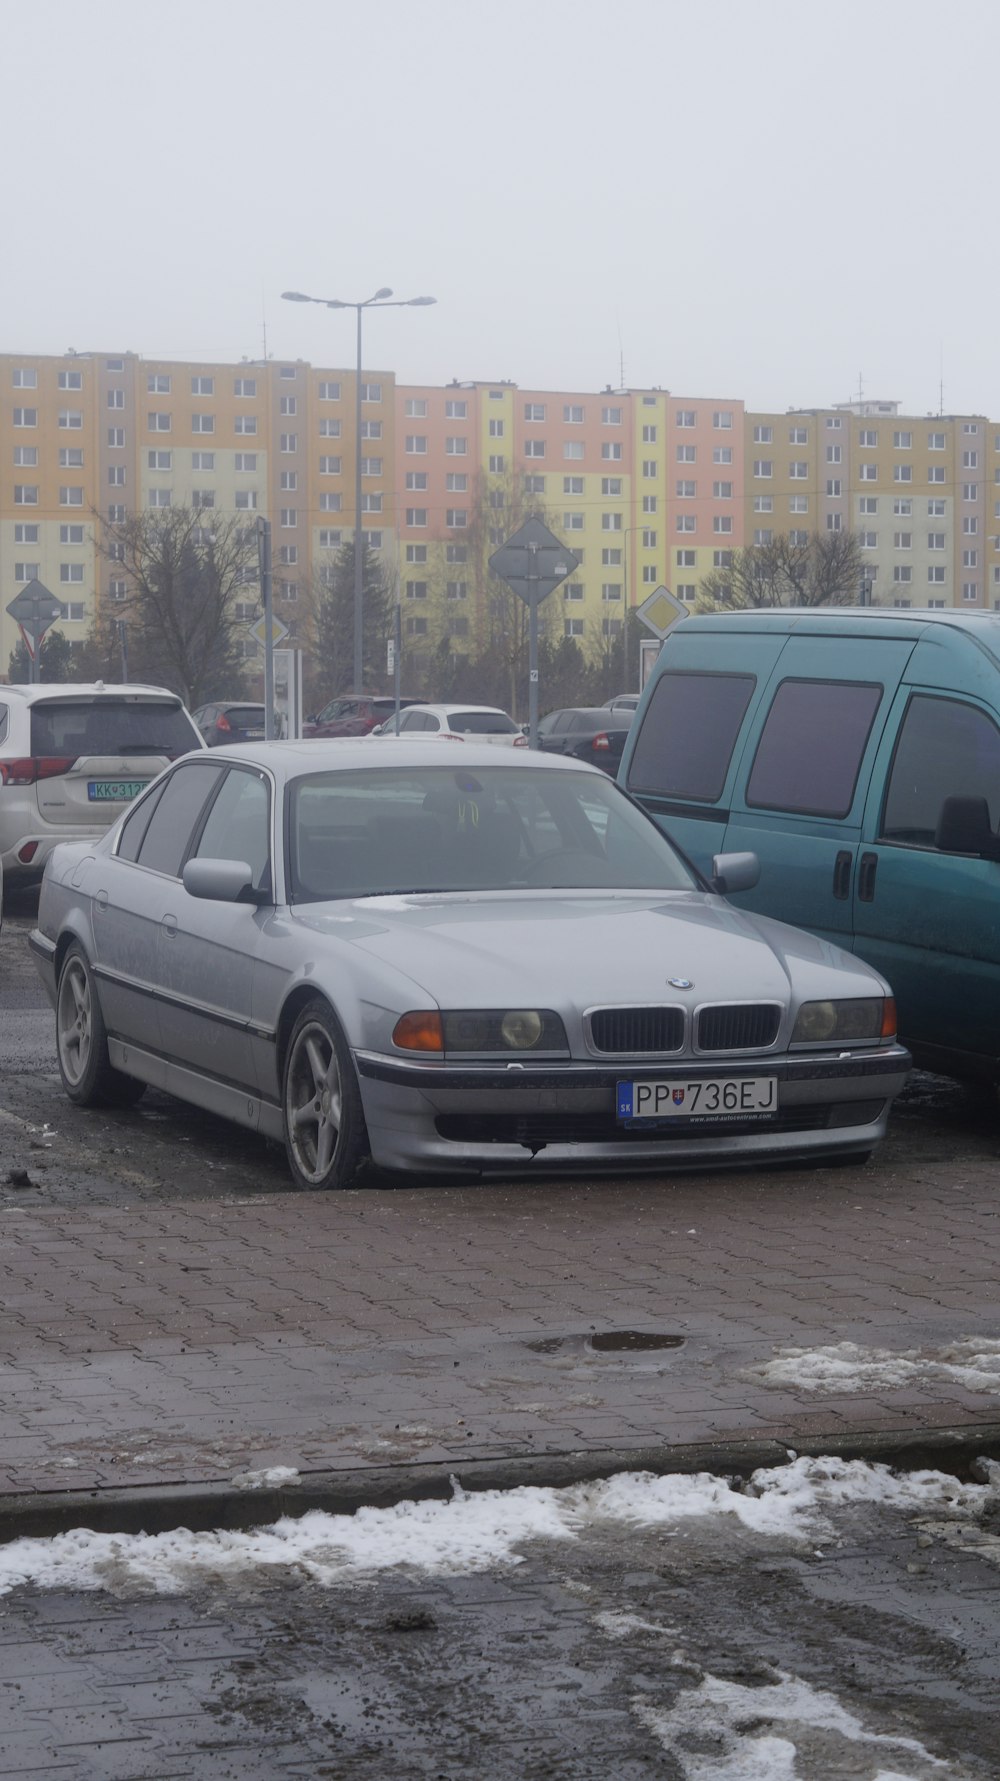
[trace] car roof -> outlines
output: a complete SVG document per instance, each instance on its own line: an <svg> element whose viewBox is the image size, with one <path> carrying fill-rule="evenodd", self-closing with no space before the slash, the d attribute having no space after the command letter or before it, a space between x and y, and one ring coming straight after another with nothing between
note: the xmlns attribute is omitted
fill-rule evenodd
<svg viewBox="0 0 1000 1781"><path fill-rule="evenodd" d="M182 704L179 695L164 687L131 682L119 684L96 683L38 683L27 685L7 685L0 687L0 698L6 699L12 696L23 699L26 704L34 702L41 698L65 698L85 696L95 698L149 696Z"/></svg>
<svg viewBox="0 0 1000 1781"><path fill-rule="evenodd" d="M366 738L307 739L224 745L205 752L213 764L232 759L270 770L285 780L311 773L363 768L367 771L383 771L389 762L408 767L435 765L451 772L466 768L523 771L586 771L605 781L608 776L600 769L570 758L528 750L505 750L500 760L496 748L485 744L466 743L460 751L436 738L406 740L388 737L374 749ZM201 758L200 751L191 751L196 758Z"/></svg>
<svg viewBox="0 0 1000 1781"><path fill-rule="evenodd" d="M437 714L450 715L460 713L478 713L508 717L510 715L503 708L478 704L457 702L447 703L438 703L418 702L408 708L432 712Z"/></svg>

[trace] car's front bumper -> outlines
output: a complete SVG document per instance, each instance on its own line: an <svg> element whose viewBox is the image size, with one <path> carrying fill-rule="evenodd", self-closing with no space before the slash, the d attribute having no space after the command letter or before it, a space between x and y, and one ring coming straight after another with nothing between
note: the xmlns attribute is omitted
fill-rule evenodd
<svg viewBox="0 0 1000 1781"><path fill-rule="evenodd" d="M619 1064L575 1062L548 1066L445 1065L358 1052L356 1060L374 1162L392 1170L531 1171L647 1167L677 1168L867 1151L884 1135L891 1103L903 1087L912 1060L901 1045L845 1055L743 1060L738 1063L623 1060ZM722 1076L774 1075L778 1080L778 1112L774 1119L672 1120L652 1129L619 1126L616 1120L616 1084L634 1078L689 1081Z"/></svg>

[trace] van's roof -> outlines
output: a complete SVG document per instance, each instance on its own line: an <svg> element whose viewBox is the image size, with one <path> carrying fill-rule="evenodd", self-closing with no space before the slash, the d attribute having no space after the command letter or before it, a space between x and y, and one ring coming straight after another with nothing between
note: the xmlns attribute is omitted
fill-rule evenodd
<svg viewBox="0 0 1000 1781"><path fill-rule="evenodd" d="M688 614L667 634L679 636L697 631L722 628L738 631L848 635L890 634L916 640L933 628L957 631L1000 660L1000 612L966 612L953 609L939 609L823 606L806 608L776 607Z"/></svg>

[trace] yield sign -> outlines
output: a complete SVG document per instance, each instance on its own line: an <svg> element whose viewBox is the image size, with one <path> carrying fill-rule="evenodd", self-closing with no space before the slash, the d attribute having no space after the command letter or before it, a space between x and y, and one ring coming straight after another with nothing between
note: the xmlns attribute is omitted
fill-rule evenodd
<svg viewBox="0 0 1000 1781"><path fill-rule="evenodd" d="M579 557L565 546L539 519L532 517L490 556L490 568L530 607L536 607L579 565Z"/></svg>
<svg viewBox="0 0 1000 1781"><path fill-rule="evenodd" d="M62 615L62 605L37 578L29 582L7 605L6 611L19 625L29 656L33 659L47 631Z"/></svg>

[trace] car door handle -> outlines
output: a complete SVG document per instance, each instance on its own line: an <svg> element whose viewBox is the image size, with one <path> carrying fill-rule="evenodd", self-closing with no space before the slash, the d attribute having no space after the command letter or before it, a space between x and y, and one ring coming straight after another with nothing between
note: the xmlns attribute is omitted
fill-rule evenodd
<svg viewBox="0 0 1000 1781"><path fill-rule="evenodd" d="M832 890L834 898L840 900L845 900L849 897L851 875L852 855L849 850L842 850L837 853L834 865Z"/></svg>
<svg viewBox="0 0 1000 1781"><path fill-rule="evenodd" d="M874 901L876 875L878 863L878 854L867 852L861 855L858 872L858 900L870 903Z"/></svg>
<svg viewBox="0 0 1000 1781"><path fill-rule="evenodd" d="M178 924L176 916L167 913L162 919L161 926L165 935L171 938L176 936Z"/></svg>
<svg viewBox="0 0 1000 1781"><path fill-rule="evenodd" d="M109 903L109 897L108 892L104 889L99 889L95 894L94 901L98 910L103 912L107 910Z"/></svg>

